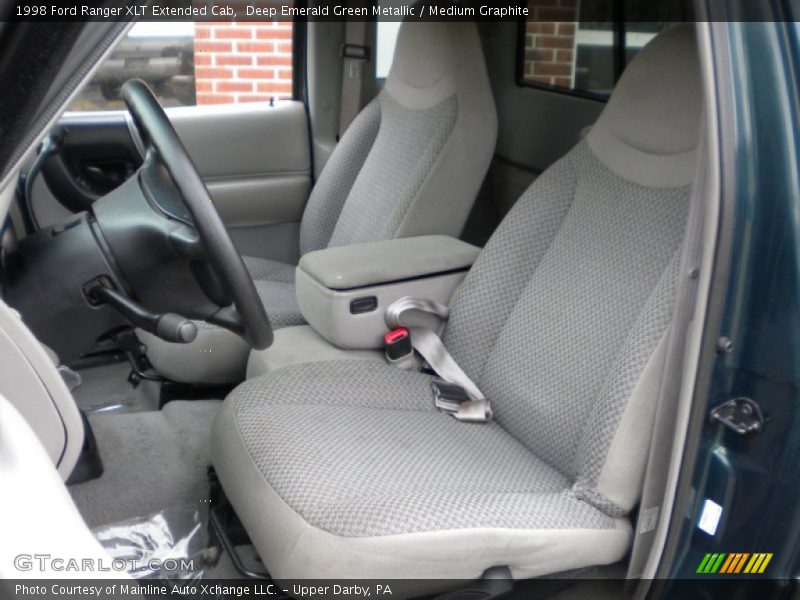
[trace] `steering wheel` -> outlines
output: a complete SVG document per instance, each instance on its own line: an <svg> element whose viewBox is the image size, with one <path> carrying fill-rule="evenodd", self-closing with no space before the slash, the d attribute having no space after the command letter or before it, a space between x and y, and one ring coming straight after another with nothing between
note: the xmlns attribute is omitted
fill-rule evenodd
<svg viewBox="0 0 800 600"><path fill-rule="evenodd" d="M148 86L143 81L134 79L126 82L122 87L122 96L146 150L146 161L155 161L165 168L171 181L188 213L191 223L197 231L205 260L210 264L227 296L231 299L235 308L235 314L231 312L212 321L239 334L256 349L268 348L273 340L273 333L267 314L250 275L213 203L209 192L189 155L163 109Z"/></svg>

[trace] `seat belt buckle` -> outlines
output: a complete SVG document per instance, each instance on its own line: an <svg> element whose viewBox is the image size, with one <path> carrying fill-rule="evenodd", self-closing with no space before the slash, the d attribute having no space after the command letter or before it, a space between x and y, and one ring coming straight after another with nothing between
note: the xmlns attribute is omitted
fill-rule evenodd
<svg viewBox="0 0 800 600"><path fill-rule="evenodd" d="M460 421L471 422L486 422L492 420L492 411L490 402L486 399L472 400L463 387L436 378L431 383L436 407L450 414Z"/></svg>
<svg viewBox="0 0 800 600"><path fill-rule="evenodd" d="M385 355L387 360L390 364L397 365L404 363L413 358L413 348L410 333L408 329L404 327L399 327L383 335Z"/></svg>

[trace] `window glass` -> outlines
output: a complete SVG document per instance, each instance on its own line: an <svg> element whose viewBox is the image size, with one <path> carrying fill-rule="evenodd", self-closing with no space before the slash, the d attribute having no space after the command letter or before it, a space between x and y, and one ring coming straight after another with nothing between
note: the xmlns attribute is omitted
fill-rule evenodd
<svg viewBox="0 0 800 600"><path fill-rule="evenodd" d="M618 0L587 2L581 3L576 0L529 0L529 13L521 39L520 81L526 83L591 94L603 97L609 95L626 63L660 31L686 16L681 10L683 3L675 0L646 4L640 0L628 0L621 4L626 21L618 22L608 20ZM644 19L664 17L662 21ZM624 43L624 53L619 45Z"/></svg>
<svg viewBox="0 0 800 600"><path fill-rule="evenodd" d="M143 22L135 24L100 66L93 77L68 109L74 111L119 110L124 108L120 95L120 87L127 79L138 78L148 82L163 106L187 106L217 104L230 104L288 98L292 97L292 22Z"/></svg>
<svg viewBox="0 0 800 600"><path fill-rule="evenodd" d="M669 22L634 22L626 24L625 37L625 55L626 65L635 56L637 52L649 42L659 32L673 23Z"/></svg>
<svg viewBox="0 0 800 600"><path fill-rule="evenodd" d="M391 21L378 21L376 33L376 42L375 61L376 69L375 76L379 79L387 78L393 59L394 51L401 22Z"/></svg>

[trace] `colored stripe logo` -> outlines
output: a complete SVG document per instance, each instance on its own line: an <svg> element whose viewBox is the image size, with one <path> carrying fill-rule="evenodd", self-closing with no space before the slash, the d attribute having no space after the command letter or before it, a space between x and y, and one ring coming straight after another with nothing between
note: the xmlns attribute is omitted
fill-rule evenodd
<svg viewBox="0 0 800 600"><path fill-rule="evenodd" d="M763 574L772 558L774 553L706 553L696 571L699 574Z"/></svg>

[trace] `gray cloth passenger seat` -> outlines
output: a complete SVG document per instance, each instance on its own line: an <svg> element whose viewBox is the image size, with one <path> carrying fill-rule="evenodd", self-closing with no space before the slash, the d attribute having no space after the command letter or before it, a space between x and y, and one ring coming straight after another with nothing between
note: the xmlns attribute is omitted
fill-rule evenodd
<svg viewBox="0 0 800 600"><path fill-rule="evenodd" d="M392 67L380 94L359 113L334 150L312 192L301 221L300 254L328 247L431 234L460 235L494 153L497 130L497 117L478 32L474 23L404 22L399 30ZM198 338L190 344L170 344L142 330L136 331L151 363L163 375L172 380L193 383L227 383L243 380L249 346L240 338L226 330L200 323ZM294 287L294 265L253 257L243 257L274 328L305 323L297 304Z"/></svg>
<svg viewBox="0 0 800 600"><path fill-rule="evenodd" d="M628 515L639 501L671 324L688 209L698 166L703 95L693 25L681 25L664 31L632 59L593 130L572 151L544 172L522 196L486 245L455 296L442 339L453 357L492 403L494 421L466 424L435 408L430 375L374 361L328 361L286 367L239 385L223 404L212 434L212 460L224 489L273 578L412 578L416 579L477 578L489 567L508 566L514 578L527 578L621 561L630 547L632 532Z"/></svg>

